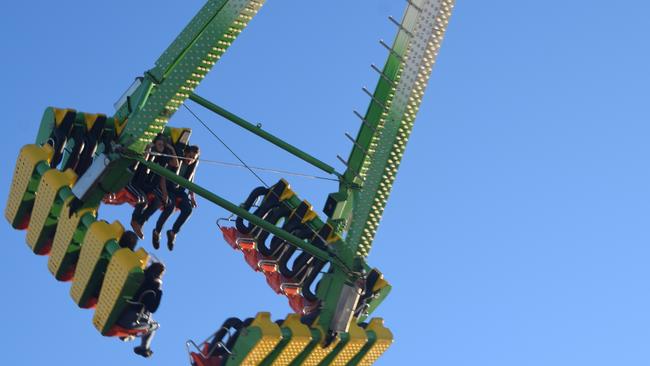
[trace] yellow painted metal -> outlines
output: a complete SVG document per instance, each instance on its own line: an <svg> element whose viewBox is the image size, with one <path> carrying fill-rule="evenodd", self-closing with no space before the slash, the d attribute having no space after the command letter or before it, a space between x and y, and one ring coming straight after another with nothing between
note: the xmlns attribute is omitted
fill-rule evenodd
<svg viewBox="0 0 650 366"><path fill-rule="evenodd" d="M114 127L116 136L121 136L122 133L128 122L128 119L123 120L125 121L120 121L116 116L114 119Z"/></svg>
<svg viewBox="0 0 650 366"><path fill-rule="evenodd" d="M148 260L148 255L142 248L136 253L127 248L121 248L112 257L102 284L102 287L93 320L94 325L104 336L108 333L125 307L129 296L127 293L130 289L137 288L140 284L143 278L143 271Z"/></svg>
<svg viewBox="0 0 650 366"><path fill-rule="evenodd" d="M374 343L357 365L362 366L369 366L375 363L388 348L392 345L394 338L392 332L384 326L384 322L382 318L376 318L371 320L366 329L367 332L373 332L376 339Z"/></svg>
<svg viewBox="0 0 650 366"><path fill-rule="evenodd" d="M359 353L368 340L366 333L361 327L357 325L356 321L352 321L347 334L347 340L329 365L332 366L345 366L355 356Z"/></svg>
<svg viewBox="0 0 650 366"><path fill-rule="evenodd" d="M317 366L337 347L341 340L337 337L326 347L322 347L320 344L315 346L308 356L303 361L302 365L307 366ZM320 334L320 339L321 341L325 339L325 333L322 328L318 327L314 327ZM319 319L314 320L314 324L319 324Z"/></svg>
<svg viewBox="0 0 650 366"><path fill-rule="evenodd" d="M266 357L272 352L281 340L282 334L279 326L271 320L269 312L259 312L249 327L257 327L261 332L261 338L248 354L241 364L241 365L252 366L257 366Z"/></svg>
<svg viewBox="0 0 650 366"><path fill-rule="evenodd" d="M318 217L318 215L313 209L313 207L307 200L303 200L303 202L308 208L307 212L306 212L301 221L303 224L308 222Z"/></svg>
<svg viewBox="0 0 650 366"><path fill-rule="evenodd" d="M171 139L174 144L179 142L179 140L185 132L191 132L191 129L187 128L175 128L171 127L170 130Z"/></svg>
<svg viewBox="0 0 650 366"><path fill-rule="evenodd" d="M62 208L52 246L52 248L48 262L48 268L53 275L57 277L61 270L61 267L68 252L69 247L73 240L73 237L79 225L81 218L85 215L89 213L96 216L96 208L85 208L78 211L71 215L69 205L72 201L74 197L69 197L64 203Z"/></svg>
<svg viewBox="0 0 650 366"><path fill-rule="evenodd" d="M84 113L84 119L85 125L87 130L90 131L97 120L100 116L100 114L94 114Z"/></svg>
<svg viewBox="0 0 650 366"><path fill-rule="evenodd" d="M291 187L288 182L286 182L283 178L282 180L286 185L286 186L279 198L280 201L284 201L288 199L289 199L295 195L295 193L291 188Z"/></svg>
<svg viewBox="0 0 650 366"><path fill-rule="evenodd" d="M286 328L290 330L291 334L291 338L273 363L272 366L283 366L288 365L308 346L312 339L312 335L310 329L300 321L300 315L296 314L290 314L284 321L281 326L281 328Z"/></svg>
<svg viewBox="0 0 650 366"><path fill-rule="evenodd" d="M119 221L109 224L103 221L98 221L91 224L84 238L81 249L73 282L70 293L75 302L80 306L84 306L84 302L88 297L88 293L94 290L94 284L90 282L96 275L97 267L105 247L110 240L118 240L124 234L124 228Z"/></svg>
<svg viewBox="0 0 650 366"><path fill-rule="evenodd" d="M23 147L20 151L14 170L13 179L5 211L5 217L12 225L15 221L23 201L24 196L28 189L29 183L35 173L36 166L43 161L49 164L54 152L50 145L40 146L32 144Z"/></svg>
<svg viewBox="0 0 650 366"><path fill-rule="evenodd" d="M70 187L77 181L77 174L71 169L61 172L55 169L52 169L43 174L38 188L26 237L27 243L33 252L37 252L44 241L52 239L43 237L43 230L55 204L58 195L61 190L66 187Z"/></svg>
<svg viewBox="0 0 650 366"><path fill-rule="evenodd" d="M379 291L389 285L388 281L385 280L382 274L373 287L372 290L373 293Z"/></svg>
<svg viewBox="0 0 650 366"><path fill-rule="evenodd" d="M55 122L55 127L59 127L63 121L66 115L70 112L70 113L74 113L76 111L72 109L64 109L54 108Z"/></svg>

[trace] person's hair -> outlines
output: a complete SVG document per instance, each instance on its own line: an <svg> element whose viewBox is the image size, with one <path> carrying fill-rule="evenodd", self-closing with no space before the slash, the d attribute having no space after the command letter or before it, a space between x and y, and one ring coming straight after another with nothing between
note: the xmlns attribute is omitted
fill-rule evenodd
<svg viewBox="0 0 650 366"><path fill-rule="evenodd" d="M165 267L163 263L159 262L153 262L145 271L145 276L149 278L150 279L156 279L161 277L165 270Z"/></svg>
<svg viewBox="0 0 650 366"><path fill-rule="evenodd" d="M166 143L167 142L167 138L164 134L160 133L158 133L155 137L153 141L154 143L158 141L162 141Z"/></svg>
<svg viewBox="0 0 650 366"><path fill-rule="evenodd" d="M132 250L134 250L137 244L138 240L138 236L132 231L126 231L119 240L119 244L121 248L128 248Z"/></svg>
<svg viewBox="0 0 650 366"><path fill-rule="evenodd" d="M200 150L199 146L195 145L190 145L192 146L189 146L187 151L190 153L196 153L198 157L199 154L200 156Z"/></svg>

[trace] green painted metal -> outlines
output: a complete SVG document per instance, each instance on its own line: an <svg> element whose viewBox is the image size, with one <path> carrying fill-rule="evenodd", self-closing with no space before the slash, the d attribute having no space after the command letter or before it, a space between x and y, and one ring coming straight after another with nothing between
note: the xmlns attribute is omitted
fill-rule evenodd
<svg viewBox="0 0 650 366"><path fill-rule="evenodd" d="M255 125L200 96L193 93L189 95L189 99L211 111L266 140L297 157L329 174L341 176L333 167L277 137L262 129L260 125Z"/></svg>
<svg viewBox="0 0 650 366"><path fill-rule="evenodd" d="M64 257L57 273L54 274L56 279L61 280L62 276L65 275L67 270L76 265L78 261L82 243L91 224L95 222L97 217L92 213L85 213L80 219L77 228L74 233L71 241L69 244Z"/></svg>
<svg viewBox="0 0 650 366"><path fill-rule="evenodd" d="M111 162L102 179L82 207L97 207L106 193L117 192L125 186L132 177L131 168L136 160L163 177L188 189L319 259L333 264L318 286L317 295L322 304L316 326L329 333L336 323L335 312L346 286L354 286L370 271L366 261L403 155L427 83L449 20L454 0L409 0L406 11L386 60L377 84L357 135L344 174L338 173L335 168L217 105L195 94L194 90L261 7L265 0L208 0L205 5L157 61L134 86L133 92L106 125L105 132L120 149L108 154ZM328 222L345 238L336 240L323 250L289 233L198 185L187 180L156 164L143 160L142 153L155 135L165 130L167 122L187 99L191 100L318 168L339 178L339 190L330 195L326 207ZM54 108L48 108L43 117L37 138L39 144L46 143L56 128ZM376 308L390 292L391 286L386 286L374 295L360 321ZM317 217L306 223L316 234L326 223ZM293 210L303 203L296 194L282 202ZM72 194L64 189L52 210L58 216L63 200ZM79 128L85 125L85 113L77 113L72 127ZM30 202L34 200L35 182L31 182L23 201ZM314 341L307 349L317 347L324 335L314 330ZM73 250L77 250L84 233L82 229L74 237ZM244 342L237 351L241 357L251 345ZM48 219L45 229L51 231L57 222ZM49 168L46 164L40 164L39 171ZM323 364L329 363L335 356L330 356ZM275 354L284 346L281 342Z"/></svg>
<svg viewBox="0 0 650 366"><path fill-rule="evenodd" d="M400 164L422 98L454 5L454 0L413 0L409 4L394 42L390 50L388 59L380 75L379 80L348 160L348 167L345 177L361 184L361 189L348 191L347 199L341 201L333 219L344 219L348 224L345 249L342 255L345 260L351 260L368 255Z"/></svg>
<svg viewBox="0 0 650 366"><path fill-rule="evenodd" d="M169 119L189 96L262 6L265 0L209 0L180 35L156 62L156 66L145 75L145 81L138 90L146 90L138 104L140 107L133 111L128 118L128 122L120 142L134 152L143 152L146 146L156 134L162 132Z"/></svg>

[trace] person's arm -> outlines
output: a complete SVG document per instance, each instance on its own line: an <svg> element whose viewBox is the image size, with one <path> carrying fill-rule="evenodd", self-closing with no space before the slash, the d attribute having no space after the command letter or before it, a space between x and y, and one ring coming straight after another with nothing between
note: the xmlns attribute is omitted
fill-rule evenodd
<svg viewBox="0 0 650 366"><path fill-rule="evenodd" d="M169 156L169 160L170 158L168 165L177 170L180 165L179 164L179 160L176 155L176 151L174 147L172 145L168 144L167 145L168 152Z"/></svg>
<svg viewBox="0 0 650 366"><path fill-rule="evenodd" d="M187 178L190 182L194 182L196 171L197 166L198 168L198 160L194 162L193 166L189 166L188 169L190 170L190 174L188 178ZM193 191L189 191L189 197L191 205L194 208L198 207L195 196L195 194Z"/></svg>

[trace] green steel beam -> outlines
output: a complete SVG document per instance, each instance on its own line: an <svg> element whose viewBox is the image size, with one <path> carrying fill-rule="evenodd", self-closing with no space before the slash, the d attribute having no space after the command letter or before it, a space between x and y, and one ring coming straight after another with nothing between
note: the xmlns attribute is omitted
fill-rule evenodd
<svg viewBox="0 0 650 366"><path fill-rule="evenodd" d="M124 132L119 141L135 153L141 153L156 134L162 132L167 122L203 79L260 9L265 0L209 0L156 63L154 68L145 73L144 81L134 94L137 98L135 110L129 115Z"/></svg>
<svg viewBox="0 0 650 366"><path fill-rule="evenodd" d="M363 188L350 192L350 202L340 202L339 206L348 206L337 211L343 217L333 217L333 219L346 219L349 223L343 258L364 257L368 255L406 147L417 113L443 38L445 33L455 0L410 0L392 47L385 45L390 48L388 60L383 70L375 69L381 73L375 91L371 95L371 101L348 161L348 169L345 174L346 178L356 180Z"/></svg>
<svg viewBox="0 0 650 366"><path fill-rule="evenodd" d="M190 93L189 99L209 110L234 123L239 126L260 137L295 156L327 173L342 177L333 167L277 137L265 131L258 125L253 124L202 97L194 93Z"/></svg>
<svg viewBox="0 0 650 366"><path fill-rule="evenodd" d="M166 179L191 191L232 213L246 220L310 254L319 259L325 261L331 261L334 265L341 266L341 263L331 254L303 240L252 214L246 210L235 204L186 179L155 163L146 160L141 157L130 157L126 157L137 161L146 166L153 172L158 174Z"/></svg>

